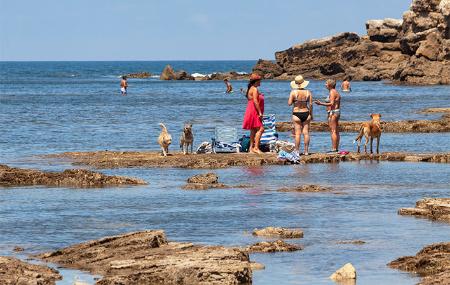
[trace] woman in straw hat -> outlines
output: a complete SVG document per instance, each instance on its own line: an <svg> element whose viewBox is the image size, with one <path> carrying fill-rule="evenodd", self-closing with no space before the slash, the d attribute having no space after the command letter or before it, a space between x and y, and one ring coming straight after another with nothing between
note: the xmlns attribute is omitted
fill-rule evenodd
<svg viewBox="0 0 450 285"><path fill-rule="evenodd" d="M250 130L250 153L262 153L259 148L260 140L264 130L262 119L264 112L264 95L259 92L258 88L261 82L261 77L257 74L251 74L246 95L248 102L243 121L243 129Z"/></svg>
<svg viewBox="0 0 450 285"><path fill-rule="evenodd" d="M310 140L309 131L310 123L313 119L312 94L310 91L305 89L310 82L305 80L301 75L295 76L295 80L290 83L292 90L289 97L288 102L289 106L293 105L292 120L294 124L295 134L295 150L299 152L301 136L303 133L304 141L304 154L307 155L309 154L309 144Z"/></svg>

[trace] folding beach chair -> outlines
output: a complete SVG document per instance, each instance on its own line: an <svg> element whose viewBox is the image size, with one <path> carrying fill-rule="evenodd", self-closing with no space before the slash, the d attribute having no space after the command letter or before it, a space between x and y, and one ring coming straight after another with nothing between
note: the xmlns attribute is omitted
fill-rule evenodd
<svg viewBox="0 0 450 285"><path fill-rule="evenodd" d="M275 143L278 139L278 135L276 131L275 116L274 114L270 114L263 117L263 120L264 132L261 138L260 145L260 149L265 150L270 150L270 151L274 150L274 147Z"/></svg>
<svg viewBox="0 0 450 285"><path fill-rule="evenodd" d="M240 152L240 145L237 138L237 128L232 127L221 126L223 127L215 127L215 136L212 140L212 149L213 153L235 153Z"/></svg>

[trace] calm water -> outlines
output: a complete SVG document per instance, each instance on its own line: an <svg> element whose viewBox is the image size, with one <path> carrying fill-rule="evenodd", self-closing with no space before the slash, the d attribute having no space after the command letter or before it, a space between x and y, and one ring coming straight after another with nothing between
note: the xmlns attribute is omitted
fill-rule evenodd
<svg viewBox="0 0 450 285"><path fill-rule="evenodd" d="M429 243L449 240L450 229L449 225L415 218L397 216L398 207L412 206L419 198L448 196L450 191L450 165L444 164L378 162L351 163L252 168L234 168L216 171L225 184L253 184L253 188L192 192L180 190L186 178L203 171L172 169L127 169L107 170L106 173L139 177L151 182L149 186L99 189L77 189L34 187L0 188L0 255L11 255L14 245L26 247L26 254L50 250L87 240L135 230L162 228L172 240L228 245L246 245L260 240L247 233L256 227L275 226L302 227L306 238L292 241L305 246L305 250L293 253L255 254L251 258L266 265L266 270L254 272L254 284L334 284L326 278L344 263L352 262L358 271L358 284L415 284L418 280L410 275L387 268L386 263L400 256L412 254ZM174 150L184 121L193 121L196 143L210 139L215 126L224 124L239 127L246 103L244 97L237 92L225 95L223 82L161 82L157 78L129 80L129 96L119 96L119 74L143 71L159 74L167 62L56 62L10 63L0 62L0 162L18 166L57 170L71 167L60 163L43 161L34 155L67 151L118 150L155 150L159 122L165 122L175 139ZM400 87L380 83L354 82L354 93L343 95L343 120L366 120L369 113L380 112L385 120L396 120L424 118L433 119L440 116L417 113L425 107L450 106L450 87ZM381 148L385 151L414 151L421 152L450 151L450 134L383 134ZM266 96L266 113L275 113L278 120L290 120L290 109L286 104L289 88L288 82L265 81L260 88ZM254 62L171 62L175 68L204 74L232 70L249 72ZM299 194L275 192L279 187L308 183L334 186L340 193ZM312 151L323 151L329 148L328 133L313 133ZM78 272L63 271L66 277L60 284L71 284L76 276L89 282L89 277ZM313 81L310 85L315 98L323 98L327 95L322 83ZM356 134L342 134L342 149L353 150L352 140ZM337 245L338 240L361 239L368 243L362 245ZM325 120L325 110L316 107L316 120ZM235 90L245 86L245 82L233 82Z"/></svg>

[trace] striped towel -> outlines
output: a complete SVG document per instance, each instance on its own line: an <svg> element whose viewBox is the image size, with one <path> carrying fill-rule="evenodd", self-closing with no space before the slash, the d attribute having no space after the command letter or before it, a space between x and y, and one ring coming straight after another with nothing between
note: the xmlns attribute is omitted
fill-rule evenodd
<svg viewBox="0 0 450 285"><path fill-rule="evenodd" d="M263 120L264 132L262 135L260 143L262 145L271 144L275 143L278 139L276 129L275 120L275 116L276 115L272 114L271 115L267 115L263 117Z"/></svg>

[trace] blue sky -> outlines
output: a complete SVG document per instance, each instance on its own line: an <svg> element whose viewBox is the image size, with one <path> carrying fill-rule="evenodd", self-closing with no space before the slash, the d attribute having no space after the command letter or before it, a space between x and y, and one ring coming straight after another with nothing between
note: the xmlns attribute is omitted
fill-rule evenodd
<svg viewBox="0 0 450 285"><path fill-rule="evenodd" d="M350 30L365 35L365 22L370 19L390 18L401 18L402 13L408 9L411 2L407 0L280 0L276 1L262 0L234 0L230 1L196 0L189 1L173 0L71 0L0 0L0 60L203 60L256 59L260 58L273 59L275 51L282 50L303 41Z"/></svg>

